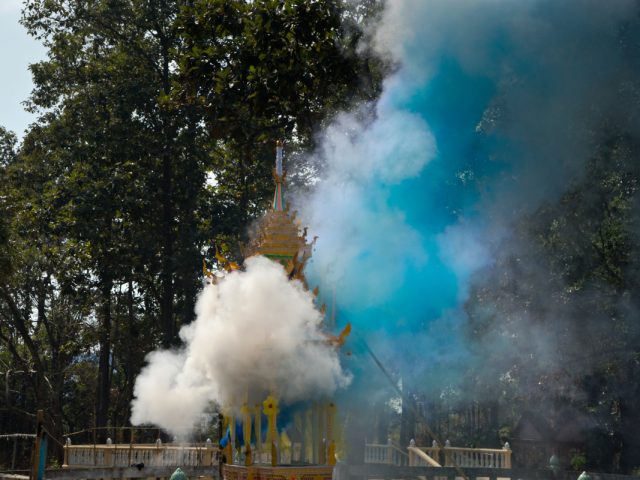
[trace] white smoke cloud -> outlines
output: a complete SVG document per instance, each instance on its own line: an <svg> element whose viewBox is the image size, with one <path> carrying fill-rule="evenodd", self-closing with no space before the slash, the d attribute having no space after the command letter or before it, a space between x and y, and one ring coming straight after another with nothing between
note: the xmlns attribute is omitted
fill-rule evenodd
<svg viewBox="0 0 640 480"><path fill-rule="evenodd" d="M228 407L239 407L245 401L255 403L271 392L287 403L328 395L350 383L350 375L342 370L337 353L327 342L320 330L322 316L313 303L313 296L298 282L289 282L282 266L263 257L255 257L246 260L246 271L231 273L217 285L207 285L200 295L196 307L197 319L181 329L180 334L185 346L177 351L154 351L147 358L148 363L136 380L131 420L133 424L152 423L175 433L192 425L212 401Z"/></svg>
<svg viewBox="0 0 640 480"><path fill-rule="evenodd" d="M426 256L419 233L406 222L403 212L389 205L387 190L403 181L417 176L431 159L435 157L437 149L433 135L424 120L417 114L388 107L379 102L373 114L363 111L340 114L323 134L320 143L321 147L310 161L322 164L322 179L309 196L295 200L305 222L318 238L318 248L313 257L313 263L323 285L330 285L336 288L340 305L347 306L354 301L359 308L383 303L394 289L402 284L407 264L424 264Z"/></svg>

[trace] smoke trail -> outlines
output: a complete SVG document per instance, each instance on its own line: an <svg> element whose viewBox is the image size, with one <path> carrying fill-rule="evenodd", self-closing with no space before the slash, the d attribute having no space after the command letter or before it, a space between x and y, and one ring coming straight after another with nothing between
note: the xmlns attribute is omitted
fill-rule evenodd
<svg viewBox="0 0 640 480"><path fill-rule="evenodd" d="M154 351L147 358L148 363L136 380L131 420L133 424L152 423L178 434L194 424L212 401L229 408L239 408L245 401L252 405L261 401L270 392L275 392L284 404L331 395L336 389L350 384L350 376L342 370L336 351L329 345L319 329L322 316L313 303L313 296L298 282L289 282L282 266L263 257L255 257L246 260L246 271L231 273L216 285L206 285L199 297L196 308L197 318L193 323L181 329L180 334L184 347L176 351Z"/></svg>
<svg viewBox="0 0 640 480"><path fill-rule="evenodd" d="M637 3L631 0L615 2L557 2L546 0L527 2L488 0L482 2L411 0L387 3L380 25L376 25L374 48L399 67L385 82L383 94L368 117L362 111L338 116L334 124L320 136L321 146L309 159L321 166L323 179L309 197L297 199L298 207L318 239L310 274L321 284L335 286L341 317L354 323L354 331L379 340L377 347L411 374L419 375L420 364L432 369L434 363L463 364L468 354L459 334L465 316L461 306L467 297L473 273L494 261L498 249L509 241L517 242L510 229L514 219L563 193L569 179L578 177L593 152L594 131L612 121L638 132L638 92L632 88L638 65L636 44L624 35L638 35ZM548 338L532 338L543 345Z"/></svg>
<svg viewBox="0 0 640 480"><path fill-rule="evenodd" d="M598 139L593 132L612 122L638 134L638 33L637 4L634 0L568 2L487 0L480 2L448 0L410 0L388 2L374 36L374 48L399 67L387 80L379 102L339 116L319 138L321 146L308 160L317 163L323 175L310 196L295 199L302 218L319 238L309 274L327 290L335 289L340 322L352 321L355 335L365 336L378 355L406 380L420 381L426 370L442 373L441 382L454 382L469 365L470 353L462 341L461 330L466 320L463 310L474 274L494 263L501 247L524 243L512 232L512 220L565 192L568 179L579 177ZM299 345L318 338L318 317L306 295L258 260L243 274L234 274L218 287L207 287L199 301L198 321L180 333L186 344L184 352L156 352L136 384L133 422L150 421L170 428L188 423L212 399L235 404L252 384L268 390L274 386L293 401L309 394L329 393L349 382L333 353L319 346L306 350ZM548 356L553 354L548 332L531 329L527 338ZM525 266L542 299L550 289L532 262ZM311 376L304 366L318 360L320 377ZM279 318L264 315L280 308ZM273 350L263 351L265 337ZM505 347L496 341L490 347Z"/></svg>

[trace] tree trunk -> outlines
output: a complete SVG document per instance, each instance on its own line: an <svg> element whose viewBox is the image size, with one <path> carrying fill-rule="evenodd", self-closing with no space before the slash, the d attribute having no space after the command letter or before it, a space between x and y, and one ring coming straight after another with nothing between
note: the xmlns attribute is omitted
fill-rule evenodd
<svg viewBox="0 0 640 480"><path fill-rule="evenodd" d="M127 337L127 343L125 371L126 383L126 396L129 406L133 397L134 373L133 344L135 315L134 308L133 281L128 281L128 294L127 298L128 308Z"/></svg>
<svg viewBox="0 0 640 480"><path fill-rule="evenodd" d="M107 276L103 276L100 289L102 298L102 304L100 309L99 322L99 361L96 418L95 425L98 429L97 436L99 442L103 442L106 438L104 427L106 427L110 402L110 367L111 345L111 293L113 282L111 278Z"/></svg>
<svg viewBox="0 0 640 480"><path fill-rule="evenodd" d="M162 153L162 180L161 184L162 194L163 256L162 261L161 284L162 295L160 307L160 311L162 334L162 343L165 348L169 348L174 341L175 335L173 306L174 300L174 289L173 276L175 271L174 250L174 230L173 185L174 180L173 176L172 151L170 147L174 140L174 130L169 115L164 114L162 122L162 130L161 134L165 141ZM165 95L170 94L170 78L169 65L170 61L168 40L159 25L157 33L162 46L162 89Z"/></svg>
<svg viewBox="0 0 640 480"><path fill-rule="evenodd" d="M162 341L164 348L170 347L174 339L173 304L174 295L173 276L174 264L173 257L174 253L173 249L174 245L173 226L173 213L171 193L172 181L171 161L168 152L165 150L162 161L162 167L163 173L162 177L163 239L163 251L161 280L162 292L160 317L161 315Z"/></svg>

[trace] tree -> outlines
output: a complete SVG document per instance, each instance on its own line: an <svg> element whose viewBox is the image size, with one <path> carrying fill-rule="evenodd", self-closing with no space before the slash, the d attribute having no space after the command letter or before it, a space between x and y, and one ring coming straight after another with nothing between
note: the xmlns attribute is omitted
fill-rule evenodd
<svg viewBox="0 0 640 480"><path fill-rule="evenodd" d="M41 38L49 49L49 59L33 66L35 89L31 99L31 109L48 111L24 143L33 162L54 161L50 174L56 178L55 197L60 215L56 219L60 232L87 247L90 270L97 280L92 287L100 299L98 334L99 358L96 427L106 426L109 413L112 340L112 300L114 287L120 283L155 292L154 307L159 309L161 338L166 347L175 341L176 316L174 310L176 296L188 299L178 323L189 322L193 316L193 300L199 267L195 255L198 232L194 206L203 181L203 151L199 145L201 131L187 109L168 109L163 100L169 93L173 74L170 67L177 41L172 23L177 10L176 2L164 1L151 3L140 1L96 2L62 1L46 2L35 0L26 5L23 21L31 33ZM179 233L193 242L192 248L176 251Z"/></svg>
<svg viewBox="0 0 640 480"><path fill-rule="evenodd" d="M637 374L640 349L640 332L635 317L639 284L637 254L639 248L637 204L639 197L640 172L636 160L640 147L640 139L625 133L606 131L581 177L577 178L557 202L549 202L528 216L518 219L514 236L502 248L496 262L479 275L466 307L469 314L468 338L479 352L494 351L501 354L483 358L482 367L471 373L472 390L481 395L503 392L502 403L514 405L516 414L526 409L538 411L552 421L563 421L555 417L569 407L590 419L596 427L587 433L587 468L632 470L636 465L640 446L627 427L640 419L637 386L625 380ZM620 455L619 465L611 464L616 450Z"/></svg>
<svg viewBox="0 0 640 480"><path fill-rule="evenodd" d="M65 370L82 348L76 337L82 334L81 315L92 300L81 288L76 289L77 278L82 275L82 252L69 242L64 242L52 231L49 199L43 193L42 185L46 183L45 171L37 166L23 164L21 152L12 152L10 160L3 162L1 196L3 213L2 232L2 275L0 279L0 345L2 351L7 352L6 393L4 401L11 427L23 431L31 429L33 412L37 408L45 408L50 414L50 427L53 433L61 436L64 420L63 405Z"/></svg>
<svg viewBox="0 0 640 480"><path fill-rule="evenodd" d="M24 401L26 411L45 404L51 408L57 426L102 427L128 419L134 379L149 349L175 344L177 327L192 320L201 267L201 254L212 237L239 239L247 222L260 214L271 191L272 140L290 134L297 145L312 141L313 124L328 116L333 108L373 95L380 88L369 67L368 93L350 94L364 68L354 51L363 15L361 7L348 10L341 2L185 2L174 0L28 0L23 11L23 25L48 48L48 59L31 66L35 87L28 107L41 115L13 156L2 198L9 214L5 238L14 275L7 277L6 297L0 308L7 321L0 328L12 364L25 366L25 384L33 398ZM214 43L200 19L220 24ZM81 406L93 394L96 400L95 413ZM211 16L224 10L226 18Z"/></svg>
<svg viewBox="0 0 640 480"><path fill-rule="evenodd" d="M380 2L367 2L357 6L349 2L326 0L310 2L298 0L281 1L277 0L246 1L198 0L183 7L178 18L179 31L185 45L178 58L180 77L173 96L175 103L192 105L202 113L211 137L216 143L212 172L217 184L211 189L216 236L224 238L246 238L248 222L260 214L272 188L271 174L275 140L286 139L289 155L299 149L312 147L315 133L332 114L360 102L373 99L380 93L383 65L369 52L359 56L357 48L365 26L380 10Z"/></svg>

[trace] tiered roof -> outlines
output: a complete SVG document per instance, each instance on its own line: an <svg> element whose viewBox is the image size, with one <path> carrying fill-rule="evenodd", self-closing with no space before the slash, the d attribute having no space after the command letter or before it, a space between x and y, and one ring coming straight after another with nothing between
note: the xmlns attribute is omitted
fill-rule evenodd
<svg viewBox="0 0 640 480"><path fill-rule="evenodd" d="M274 198L271 209L267 212L259 224L257 233L245 250L245 256L262 255L280 262L292 272L296 264L304 264L311 254L311 245L306 243L306 228L302 233L295 219L295 212L291 215L285 203L283 189L285 183L286 173L282 166L282 142L277 142L276 167L273 173L275 184Z"/></svg>

